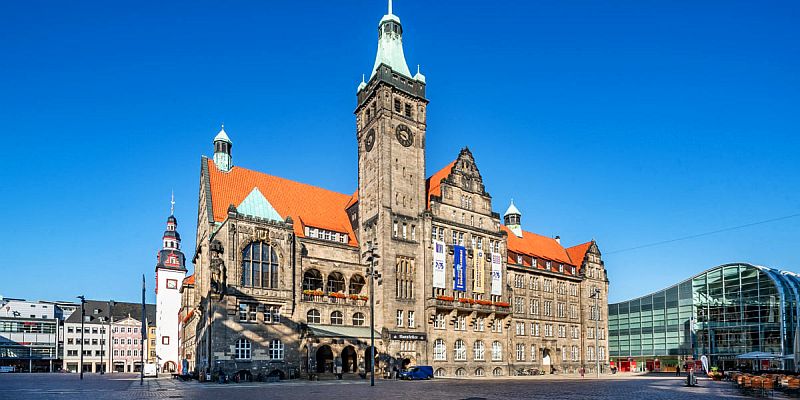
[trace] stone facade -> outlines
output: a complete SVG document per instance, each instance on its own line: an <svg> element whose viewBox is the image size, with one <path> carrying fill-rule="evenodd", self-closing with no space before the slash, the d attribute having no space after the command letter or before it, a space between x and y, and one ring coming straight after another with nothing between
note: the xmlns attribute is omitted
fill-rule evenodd
<svg viewBox="0 0 800 400"><path fill-rule="evenodd" d="M589 364L594 351L593 289L599 289L599 310L605 310L608 281L595 241L569 248L562 247L559 240L521 231L519 214L512 213L515 230L500 221L471 151L465 148L452 163L426 180L425 150L427 106L424 75L409 77L393 69L390 62L377 62L370 80L359 85L355 112L358 153L358 189L352 196L330 192L231 165L231 141L222 129L215 139L215 161L202 156L194 275L183 282L180 332L182 357L198 372L236 374L240 379L293 376L322 373L363 373L370 369L370 300L375 304L376 367L380 374L412 365L432 365L438 376L503 376L533 369L573 373ZM380 22L379 58L401 45L402 27L391 11ZM445 246L444 285L433 285L435 242ZM464 253L466 287L457 290L453 287L455 258ZM374 277L366 255L378 254ZM499 265L498 280L493 279L493 265ZM605 332L605 315L601 315L599 326ZM598 346L607 349L605 336Z"/></svg>

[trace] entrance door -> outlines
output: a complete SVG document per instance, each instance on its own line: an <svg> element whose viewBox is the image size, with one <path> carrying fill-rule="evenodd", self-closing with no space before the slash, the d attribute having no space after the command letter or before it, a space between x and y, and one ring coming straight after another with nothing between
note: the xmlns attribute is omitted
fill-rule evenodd
<svg viewBox="0 0 800 400"><path fill-rule="evenodd" d="M334 360L332 349L327 345L322 345L316 352L316 371L319 373L329 372L333 373L333 358Z"/></svg>
<svg viewBox="0 0 800 400"><path fill-rule="evenodd" d="M551 358L549 349L543 349L542 352L542 364L546 372L549 372L549 367L551 364Z"/></svg>
<svg viewBox="0 0 800 400"><path fill-rule="evenodd" d="M352 373L357 372L357 354L353 346L346 346L343 350L341 355L342 361L342 373Z"/></svg>

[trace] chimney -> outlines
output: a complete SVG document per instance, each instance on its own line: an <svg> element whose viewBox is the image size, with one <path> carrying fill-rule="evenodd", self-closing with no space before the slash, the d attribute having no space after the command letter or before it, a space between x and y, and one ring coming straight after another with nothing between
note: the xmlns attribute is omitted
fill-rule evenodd
<svg viewBox="0 0 800 400"><path fill-rule="evenodd" d="M554 238L557 243L560 244L561 244L561 241L560 236L556 235L558 236L554 236L556 237Z"/></svg>

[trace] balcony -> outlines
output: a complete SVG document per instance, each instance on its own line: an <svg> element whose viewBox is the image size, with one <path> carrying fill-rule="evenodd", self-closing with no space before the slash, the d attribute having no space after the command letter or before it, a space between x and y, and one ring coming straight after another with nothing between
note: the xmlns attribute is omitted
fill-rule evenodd
<svg viewBox="0 0 800 400"><path fill-rule="evenodd" d="M306 293L308 292L302 294L302 301L306 302L339 305L346 305L360 307L365 307L369 305L367 296L355 295L346 295L334 293L335 294L323 294L316 292Z"/></svg>

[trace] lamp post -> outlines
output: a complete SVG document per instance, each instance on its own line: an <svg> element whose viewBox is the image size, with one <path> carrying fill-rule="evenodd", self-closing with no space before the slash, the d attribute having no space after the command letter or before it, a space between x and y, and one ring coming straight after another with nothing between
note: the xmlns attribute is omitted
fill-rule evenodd
<svg viewBox="0 0 800 400"><path fill-rule="evenodd" d="M599 331L598 327L599 323L600 311L599 313L598 303L600 291L598 287L594 287L590 298L594 298L595 302L594 313L593 317L595 321L595 330L594 334L595 340L595 349L596 371L596 377L599 378L600 372L599 347Z"/></svg>
<svg viewBox="0 0 800 400"><path fill-rule="evenodd" d="M377 243L369 243L369 248L366 253L366 260L369 264L366 275L369 277L370 281L370 360L370 387L375 385L374 375L375 367L375 336L374 332L375 326L374 315L375 311L374 300L374 286L375 280L381 280L381 275L375 271L375 266L379 257L377 253Z"/></svg>
<svg viewBox="0 0 800 400"><path fill-rule="evenodd" d="M109 361L109 372L113 374L113 336L112 332L113 326L113 309L115 305L115 301L111 299L108 303L109 316L108 333L108 339L109 357L108 355Z"/></svg>
<svg viewBox="0 0 800 400"><path fill-rule="evenodd" d="M80 360L79 364L80 372L80 379L83 380L83 372L84 366L83 368L84 346L84 329L85 311L84 306L85 302L85 297L82 295L77 297L81 302L81 333Z"/></svg>

